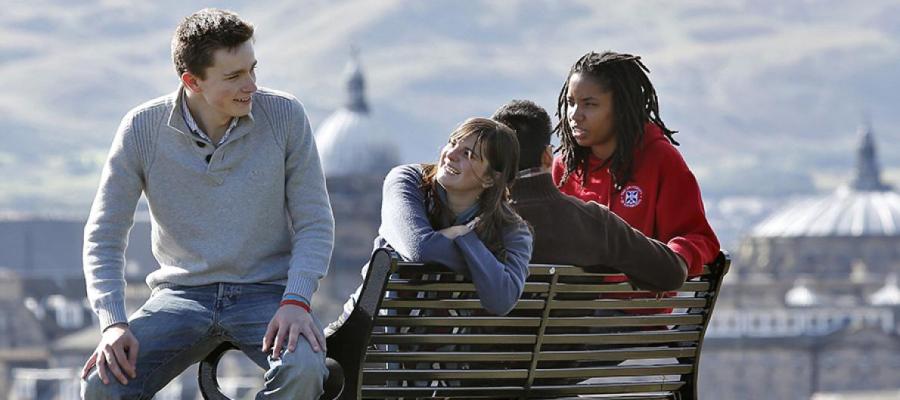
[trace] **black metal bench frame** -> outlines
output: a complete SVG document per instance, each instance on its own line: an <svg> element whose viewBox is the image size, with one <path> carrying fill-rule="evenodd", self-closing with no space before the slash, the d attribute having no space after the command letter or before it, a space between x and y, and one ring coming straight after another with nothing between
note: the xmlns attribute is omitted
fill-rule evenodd
<svg viewBox="0 0 900 400"><path fill-rule="evenodd" d="M510 316L498 317L482 313L472 285L442 267L403 262L390 250L380 249L373 253L356 307L342 327L327 338L329 376L322 399L399 398L559 398L591 395L627 399L696 399L700 355L703 339L724 277L730 267L730 259L724 251L699 277L690 278L674 297L666 297L610 298L612 293L632 293L639 291L626 282L603 283L609 276L622 274L596 268L532 264L525 292ZM234 347L226 343L208 356L200 365L200 389L205 399L224 400L216 380L216 364L224 352ZM672 307L673 312L606 315L593 315L594 310L622 310ZM434 311L440 316L419 315L409 310ZM647 365L621 364L625 361L643 360ZM601 383L583 382L589 378L603 378ZM450 281L432 279L436 276L452 277ZM446 294L467 292L468 296L450 296ZM465 310L448 315L447 310ZM454 327L463 331L447 332Z"/></svg>

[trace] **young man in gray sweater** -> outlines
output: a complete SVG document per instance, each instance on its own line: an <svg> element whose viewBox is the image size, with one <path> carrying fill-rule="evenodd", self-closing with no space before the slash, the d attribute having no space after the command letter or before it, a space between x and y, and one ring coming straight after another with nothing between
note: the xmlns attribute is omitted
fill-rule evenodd
<svg viewBox="0 0 900 400"><path fill-rule="evenodd" d="M89 300L101 323L102 339L83 369L82 396L87 399L139 399L150 398L176 376L225 340L235 342L255 363L268 370L259 399L318 399L326 376L325 343L320 323L310 314L310 301L327 269L332 250L334 224L323 175L309 122L300 101L288 94L257 87L252 26L232 12L206 8L182 20L172 40L173 59L181 84L176 92L140 105L126 115L116 133L85 230L84 265ZM160 267L146 278L153 291L149 300L129 318L125 314L124 251L140 194L147 197L152 219L152 248Z"/></svg>

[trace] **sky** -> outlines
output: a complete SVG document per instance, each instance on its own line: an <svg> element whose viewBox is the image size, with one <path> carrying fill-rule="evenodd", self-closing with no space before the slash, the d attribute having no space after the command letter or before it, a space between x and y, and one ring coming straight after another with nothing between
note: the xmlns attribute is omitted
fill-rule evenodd
<svg viewBox="0 0 900 400"><path fill-rule="evenodd" d="M177 77L170 62L169 43L173 29L182 17L206 5L230 8L257 25L256 44L260 84L294 93L305 105L314 128L343 103L342 75L353 45L359 49L374 121L400 151L403 162L430 161L455 124L471 116L487 116L511 98L530 98L554 114L558 92L572 63L585 51L608 49L641 55L659 94L663 120L678 132L682 152L699 179L705 196L778 195L832 190L850 175L858 125L868 121L875 131L886 176L900 178L900 113L895 112L900 100L900 1L558 1L231 1L227 2L29 1L6 0L0 20L0 115L6 127L0 134L0 211L87 214L108 147L122 116L134 106L177 89Z"/></svg>

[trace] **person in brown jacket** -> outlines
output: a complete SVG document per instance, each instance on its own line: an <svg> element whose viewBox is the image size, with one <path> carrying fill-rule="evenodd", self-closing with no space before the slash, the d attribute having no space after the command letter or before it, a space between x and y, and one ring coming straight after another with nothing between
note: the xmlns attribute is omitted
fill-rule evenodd
<svg viewBox="0 0 900 400"><path fill-rule="evenodd" d="M534 236L531 263L558 264L606 267L624 273L635 286L645 290L663 292L679 288L685 281L687 272L685 262L662 242L647 237L605 207L595 202L586 203L574 197L561 193L554 184L551 177L552 149L550 142L552 131L550 118L543 108L528 100L513 100L497 110L491 117L516 131L520 146L519 172L511 192L514 208L533 228Z"/></svg>

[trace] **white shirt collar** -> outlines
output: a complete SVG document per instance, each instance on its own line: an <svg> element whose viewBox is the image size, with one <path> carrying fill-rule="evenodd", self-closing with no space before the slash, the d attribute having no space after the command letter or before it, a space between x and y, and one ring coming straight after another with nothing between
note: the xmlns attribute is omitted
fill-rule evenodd
<svg viewBox="0 0 900 400"><path fill-rule="evenodd" d="M529 169L520 170L517 174L517 179L522 179L546 173L549 173L549 171L545 171L542 167L527 168Z"/></svg>
<svg viewBox="0 0 900 400"><path fill-rule="evenodd" d="M218 143L212 143L212 141L206 133L199 127L188 108L187 101L186 89L183 89L182 94L182 114L187 127L196 135L217 147L222 145L228 138L233 129L235 128L238 122L239 118L235 117L232 118L230 124L225 133L219 141Z"/></svg>

